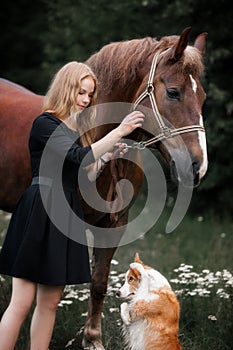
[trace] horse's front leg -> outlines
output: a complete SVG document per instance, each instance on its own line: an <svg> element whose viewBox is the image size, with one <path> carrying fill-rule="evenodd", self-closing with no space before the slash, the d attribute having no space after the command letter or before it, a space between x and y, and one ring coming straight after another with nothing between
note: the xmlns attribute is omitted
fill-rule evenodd
<svg viewBox="0 0 233 350"><path fill-rule="evenodd" d="M91 290L90 299L89 304L88 317L84 330L84 336L82 344L84 348L92 350L104 350L102 343L101 318L103 302L105 296L107 291L108 275L109 275L111 260L115 252L116 248L94 248L94 264L93 268Z"/></svg>

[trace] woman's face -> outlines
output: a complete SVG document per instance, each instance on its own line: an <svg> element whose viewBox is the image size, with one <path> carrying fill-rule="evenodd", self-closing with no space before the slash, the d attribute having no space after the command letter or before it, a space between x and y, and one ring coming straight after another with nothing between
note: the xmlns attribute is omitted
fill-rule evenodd
<svg viewBox="0 0 233 350"><path fill-rule="evenodd" d="M77 107L78 105L78 110L82 110L89 106L91 104L92 98L94 94L95 87L95 83L92 77L90 76L89 76L82 79L80 84L80 88L76 101Z"/></svg>

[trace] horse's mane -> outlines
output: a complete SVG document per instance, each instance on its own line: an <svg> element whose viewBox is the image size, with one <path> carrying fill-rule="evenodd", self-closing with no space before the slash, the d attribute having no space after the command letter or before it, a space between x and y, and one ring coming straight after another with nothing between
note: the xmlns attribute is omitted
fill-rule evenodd
<svg viewBox="0 0 233 350"><path fill-rule="evenodd" d="M179 39L179 36L164 36L158 41L154 38L148 37L141 39L135 39L119 42L114 42L104 46L100 51L94 54L88 59L86 63L91 66L91 67L97 76L103 94L107 96L109 94L116 83L121 87L125 87L130 86L134 80L136 75L140 74L140 70L148 57L159 50L159 51L163 51L175 45ZM202 58L198 50L191 46L186 49L183 59L179 63L179 69L184 70L187 72L200 74L203 70Z"/></svg>
<svg viewBox="0 0 233 350"><path fill-rule="evenodd" d="M158 42L154 39L149 37L142 39L135 39L127 41L117 42L112 43L104 46L100 51L91 56L87 62L88 66L89 64L96 74L103 93L108 95L114 82L121 81L122 86L128 85L127 82L133 80L140 64L156 49Z"/></svg>

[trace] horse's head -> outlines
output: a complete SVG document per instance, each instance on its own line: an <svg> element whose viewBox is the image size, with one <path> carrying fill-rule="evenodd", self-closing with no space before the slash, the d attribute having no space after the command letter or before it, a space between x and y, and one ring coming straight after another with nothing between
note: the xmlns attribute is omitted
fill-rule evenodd
<svg viewBox="0 0 233 350"><path fill-rule="evenodd" d="M202 109L205 98L205 94L200 81L200 76L203 71L202 57L205 49L205 42L206 32L197 37L193 46L189 46L188 43L190 28L186 28L182 33L180 37L164 37L159 45L159 55L151 55L149 74L145 76L139 90L135 108L140 104L150 108L152 107L152 111L146 115L144 129L152 131L152 135L159 135L162 137L157 138L156 143L159 150L162 155L171 166L171 173L173 177L185 184L190 184L190 174L192 174L192 181L196 186L207 171L207 155L206 140L202 116Z"/></svg>

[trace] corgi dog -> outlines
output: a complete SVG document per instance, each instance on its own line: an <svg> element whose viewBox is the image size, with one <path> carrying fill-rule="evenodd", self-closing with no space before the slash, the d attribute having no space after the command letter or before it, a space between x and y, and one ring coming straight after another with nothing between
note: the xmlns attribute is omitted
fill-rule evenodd
<svg viewBox="0 0 233 350"><path fill-rule="evenodd" d="M138 253L136 253L134 263L130 263L130 269L126 272L125 281L122 287L116 291L116 297L128 299L121 304L121 316L123 323L123 334L126 345L130 350L183 350L178 340L179 320L179 304L175 294L172 290L170 285L166 278L160 273L152 268L143 264L139 257Z"/></svg>

